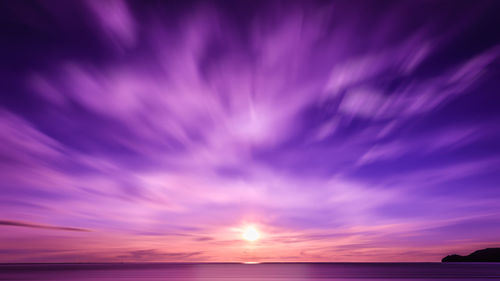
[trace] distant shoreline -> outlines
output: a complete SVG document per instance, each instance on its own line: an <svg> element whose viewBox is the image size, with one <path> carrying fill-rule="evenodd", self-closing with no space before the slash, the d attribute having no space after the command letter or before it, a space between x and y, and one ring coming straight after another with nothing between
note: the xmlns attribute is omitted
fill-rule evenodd
<svg viewBox="0 0 500 281"><path fill-rule="evenodd" d="M461 262L478 263L476 262L493 263L500 262L500 248L485 248L487 249L478 250L466 256L456 255L457 254L445 256L441 261L445 263L450 262Z"/></svg>

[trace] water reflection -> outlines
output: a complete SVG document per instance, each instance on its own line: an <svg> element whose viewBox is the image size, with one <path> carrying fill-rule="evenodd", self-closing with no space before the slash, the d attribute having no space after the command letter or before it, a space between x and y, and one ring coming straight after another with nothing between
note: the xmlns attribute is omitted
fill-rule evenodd
<svg viewBox="0 0 500 281"><path fill-rule="evenodd" d="M197 280L208 281L223 280L227 281L258 280L266 281L301 280L379 280L457 280L485 280L500 279L500 264L485 263L467 264L415 263L273 263L251 264L189 263L143 263L141 264L6 264L0 265L0 280L75 280L80 281L89 280L126 281L153 280L175 280L192 281Z"/></svg>

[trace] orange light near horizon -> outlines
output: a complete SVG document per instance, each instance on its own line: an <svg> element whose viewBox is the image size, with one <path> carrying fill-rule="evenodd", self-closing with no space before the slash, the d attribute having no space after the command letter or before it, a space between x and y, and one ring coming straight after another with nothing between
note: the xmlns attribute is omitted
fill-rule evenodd
<svg viewBox="0 0 500 281"><path fill-rule="evenodd" d="M257 240L260 238L260 234L258 230L253 226L248 226L243 229L243 239L252 242Z"/></svg>

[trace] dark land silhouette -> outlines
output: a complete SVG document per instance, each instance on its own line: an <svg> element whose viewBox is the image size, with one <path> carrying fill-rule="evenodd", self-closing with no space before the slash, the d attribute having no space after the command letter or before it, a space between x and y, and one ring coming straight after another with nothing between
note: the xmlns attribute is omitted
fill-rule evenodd
<svg viewBox="0 0 500 281"><path fill-rule="evenodd" d="M466 256L456 255L457 254L445 256L442 260L442 262L500 262L500 248L488 248L486 249L478 250Z"/></svg>

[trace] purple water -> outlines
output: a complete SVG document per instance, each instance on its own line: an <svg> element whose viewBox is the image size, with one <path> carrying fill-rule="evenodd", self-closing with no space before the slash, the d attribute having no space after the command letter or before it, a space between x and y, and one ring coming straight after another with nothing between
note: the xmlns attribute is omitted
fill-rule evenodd
<svg viewBox="0 0 500 281"><path fill-rule="evenodd" d="M419 280L489 280L500 279L500 264L488 263L351 263L299 263L235 264L205 263L194 264L151 263L149 264L6 264L0 265L0 280L101 280L112 281L125 280L129 281L142 280L179 280L183 281L198 280L208 281L257 280L267 281L302 280L351 280Z"/></svg>

